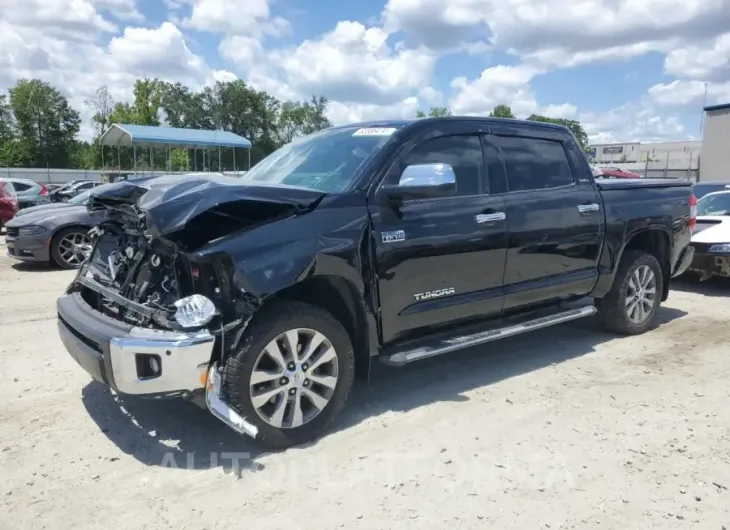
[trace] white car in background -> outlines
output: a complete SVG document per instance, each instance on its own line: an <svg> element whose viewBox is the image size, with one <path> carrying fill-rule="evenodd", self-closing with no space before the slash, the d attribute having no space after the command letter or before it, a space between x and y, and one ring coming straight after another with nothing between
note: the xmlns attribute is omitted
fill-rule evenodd
<svg viewBox="0 0 730 530"><path fill-rule="evenodd" d="M701 280L706 280L713 276L730 277L730 190L707 193L697 203L696 210L697 214L696 225L692 235L691 244L695 249L694 258L686 273L699 274Z"/></svg>

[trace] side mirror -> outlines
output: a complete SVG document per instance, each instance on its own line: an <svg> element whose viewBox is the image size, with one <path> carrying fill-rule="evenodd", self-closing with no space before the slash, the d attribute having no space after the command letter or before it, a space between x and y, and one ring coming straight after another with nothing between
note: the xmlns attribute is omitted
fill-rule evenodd
<svg viewBox="0 0 730 530"><path fill-rule="evenodd" d="M388 200L397 202L402 200L453 196L456 191L456 183L454 170L450 165L441 163L407 165L401 176L397 186L387 186L384 190Z"/></svg>

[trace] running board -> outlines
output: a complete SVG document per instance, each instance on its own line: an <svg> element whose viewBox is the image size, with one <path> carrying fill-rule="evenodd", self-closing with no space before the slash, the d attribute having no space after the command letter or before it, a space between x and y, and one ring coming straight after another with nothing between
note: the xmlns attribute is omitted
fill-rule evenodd
<svg viewBox="0 0 730 530"><path fill-rule="evenodd" d="M467 335L459 336L438 341L435 346L425 346L388 355L382 357L382 362L391 366L402 366L412 362L487 343L493 341L513 336L594 315L597 311L596 306L587 306L578 309L574 309L535 319L499 328Z"/></svg>

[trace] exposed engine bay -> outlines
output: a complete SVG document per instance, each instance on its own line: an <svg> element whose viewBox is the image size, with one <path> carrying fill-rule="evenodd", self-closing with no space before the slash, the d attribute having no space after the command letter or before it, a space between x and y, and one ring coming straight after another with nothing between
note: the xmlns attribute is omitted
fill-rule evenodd
<svg viewBox="0 0 730 530"><path fill-rule="evenodd" d="M81 269L77 281L86 288L82 291L85 299L93 307L107 316L138 326L151 327L176 328L172 319L176 309L174 305L180 298L193 293L191 266L181 253L171 244L145 235L144 216L138 215L130 205L109 210L109 218L90 232L95 241L95 245L87 261Z"/></svg>
<svg viewBox="0 0 730 530"><path fill-rule="evenodd" d="M246 320L261 303L261 299L242 286L239 267L232 258L239 250L224 243L211 251L211 246L234 234L241 234L259 226L311 211L325 194L321 192L293 187L242 185L238 179L221 176L197 176L184 179L174 175L125 181L92 193L88 207L90 211L103 212L105 220L89 232L95 243L70 290L77 291L91 307L109 317L140 327L188 330L204 326L209 329L229 329Z"/></svg>

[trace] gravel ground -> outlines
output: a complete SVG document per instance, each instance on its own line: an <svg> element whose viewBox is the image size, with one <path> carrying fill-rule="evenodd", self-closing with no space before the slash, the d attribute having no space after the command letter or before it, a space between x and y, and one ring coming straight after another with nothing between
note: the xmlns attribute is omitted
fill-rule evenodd
<svg viewBox="0 0 730 530"><path fill-rule="evenodd" d="M378 368L370 385L357 388L336 431L313 444L274 454L263 453L191 403L119 398L91 380L66 353L57 337L54 302L74 273L13 264L0 244L0 444L0 529L52 528L176 529L249 528L396 528L406 527L513 528L730 529L730 415L725 408L729 398L730 286L727 282L679 283L662 310L660 327L638 338L615 338L599 331L587 320L400 369Z"/></svg>

